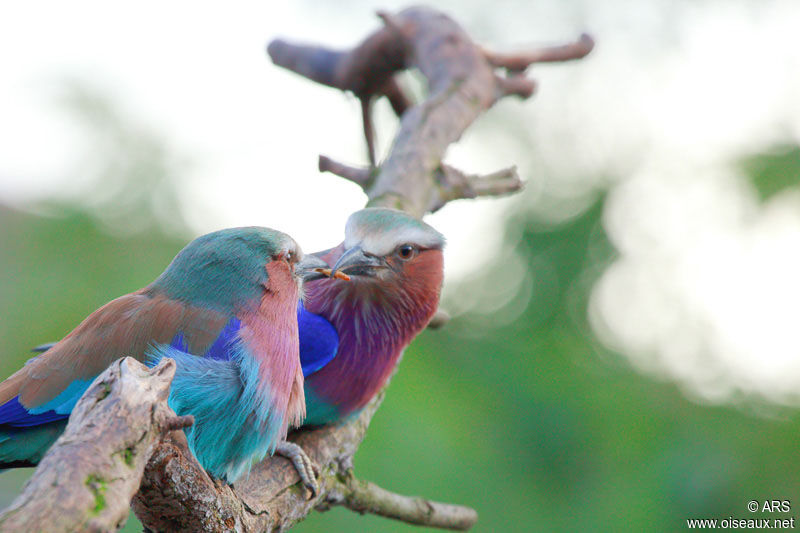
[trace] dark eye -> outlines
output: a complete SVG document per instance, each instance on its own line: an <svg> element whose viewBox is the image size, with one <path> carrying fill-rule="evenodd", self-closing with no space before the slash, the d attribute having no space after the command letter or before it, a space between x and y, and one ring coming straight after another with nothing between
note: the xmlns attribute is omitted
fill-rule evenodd
<svg viewBox="0 0 800 533"><path fill-rule="evenodd" d="M412 258L416 253L416 249L413 245L405 244L400 246L397 250L397 254L400 258L404 260L408 260Z"/></svg>
<svg viewBox="0 0 800 533"><path fill-rule="evenodd" d="M285 258L287 262L292 263L294 263L295 259L295 254L294 252L290 250L291 251L287 251Z"/></svg>

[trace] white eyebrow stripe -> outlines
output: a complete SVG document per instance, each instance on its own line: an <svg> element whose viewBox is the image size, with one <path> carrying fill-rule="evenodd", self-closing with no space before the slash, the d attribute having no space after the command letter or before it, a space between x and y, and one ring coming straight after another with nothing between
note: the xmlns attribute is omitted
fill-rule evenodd
<svg viewBox="0 0 800 533"><path fill-rule="evenodd" d="M345 248L349 249L359 245L365 252L378 256L385 256L390 254L399 246L403 244L410 244L425 248L433 248L442 249L445 243L444 237L433 228L425 223L397 210L385 208L366 208L352 214L348 219L345 229Z"/></svg>
<svg viewBox="0 0 800 533"><path fill-rule="evenodd" d="M365 233L358 228L346 235L345 248L349 249L354 246L360 246L366 252L378 256L384 256L390 254L399 246L403 244L411 244L426 248L441 247L441 241L439 237L423 230L422 228L408 227L389 233Z"/></svg>

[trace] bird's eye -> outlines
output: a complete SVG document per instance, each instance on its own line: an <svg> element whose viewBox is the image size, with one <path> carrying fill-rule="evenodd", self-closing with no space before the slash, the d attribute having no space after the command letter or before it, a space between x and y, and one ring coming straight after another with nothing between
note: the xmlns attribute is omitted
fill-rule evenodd
<svg viewBox="0 0 800 533"><path fill-rule="evenodd" d="M416 253L416 249L413 245L409 244L405 244L398 247L397 251L397 255L403 260L408 260L412 258Z"/></svg>
<svg viewBox="0 0 800 533"><path fill-rule="evenodd" d="M290 250L286 252L285 258L288 263L294 263L295 261L295 253Z"/></svg>

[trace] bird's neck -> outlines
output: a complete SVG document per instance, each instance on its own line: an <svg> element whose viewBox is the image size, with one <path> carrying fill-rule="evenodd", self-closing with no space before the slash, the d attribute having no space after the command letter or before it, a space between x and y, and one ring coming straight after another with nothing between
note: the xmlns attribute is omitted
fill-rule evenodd
<svg viewBox="0 0 800 533"><path fill-rule="evenodd" d="M391 376L403 350L426 325L437 309L442 278L410 278L401 283L388 284L375 279L365 280L354 278L349 282L337 280L323 280L307 284L305 306L310 311L323 316L333 324L339 336L339 347L336 357L327 365L307 378L307 383L319 397L338 406L341 417L363 407L384 385ZM441 258L437 257L438 271L441 272Z"/></svg>
<svg viewBox="0 0 800 533"><path fill-rule="evenodd" d="M264 411L285 413L283 433L286 424L297 425L305 414L302 374L299 359L298 329L295 313L298 291L296 285L280 263L272 262L267 265L269 280L257 309L241 314L242 327L240 337L252 359L250 366L242 369L250 374L244 381L256 384L262 391L261 397L266 404L255 407Z"/></svg>

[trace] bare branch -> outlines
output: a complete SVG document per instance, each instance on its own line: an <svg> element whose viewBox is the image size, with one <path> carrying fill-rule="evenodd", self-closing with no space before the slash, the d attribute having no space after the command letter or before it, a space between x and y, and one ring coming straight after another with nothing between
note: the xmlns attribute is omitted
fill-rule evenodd
<svg viewBox="0 0 800 533"><path fill-rule="evenodd" d="M514 166L486 175L467 175L467 187L466 198L473 198L483 196L496 196L508 194L521 190L524 185L517 173L516 167ZM452 167L444 167L453 170Z"/></svg>
<svg viewBox="0 0 800 533"><path fill-rule="evenodd" d="M498 88L496 99L499 99L505 96L516 95L523 99L527 99L535 92L537 85L535 81L529 79L522 74L516 74L505 77L501 76L495 77Z"/></svg>
<svg viewBox="0 0 800 533"><path fill-rule="evenodd" d="M343 176L362 185L370 198L368 205L394 207L418 216L439 208L448 200L489 194L494 190L504 193L520 189L519 179L488 184L470 180L468 187L442 194L438 182L442 159L449 145L456 141L475 119L501 97L512 94L527 98L535 89L535 83L520 74L502 77L495 74L494 68L501 67L514 72L522 71L534 62L564 61L583 57L593 49L594 41L585 33L576 42L561 46L543 48L522 54L495 54L479 48L459 25L441 12L416 6L394 14L379 12L385 25L343 56L321 54L318 49L281 43L285 55L294 56L291 62L282 57L282 64L312 79L327 78L326 73L334 67L337 72L337 86L360 95L383 94L395 71L414 66L428 79L429 97L423 102L407 110L403 104L400 128L390 153L370 184L353 179L353 172L344 172ZM295 65L307 65L322 57L338 64L320 66L320 72L309 75Z"/></svg>
<svg viewBox="0 0 800 533"><path fill-rule="evenodd" d="M362 124L366 143L368 158L371 167L375 167L376 163L375 148L375 135L371 115L372 97L368 96L365 96L360 98L362 117Z"/></svg>
<svg viewBox="0 0 800 533"><path fill-rule="evenodd" d="M130 357L116 362L96 378L74 409L64 432L44 457L23 491L0 517L0 531L113 531L124 525L129 513L129 502L138 489L146 464L168 421L176 418L166 403L170 384L175 372L175 362L166 357L152 370Z"/></svg>
<svg viewBox="0 0 800 533"><path fill-rule="evenodd" d="M431 198L432 202L428 210L434 212L450 201L462 199L476 198L480 196L498 196L512 193L518 191L523 187L523 183L517 173L516 167L511 167L486 175L469 175L448 165L442 165L437 173L438 186L438 195Z"/></svg>
<svg viewBox="0 0 800 533"><path fill-rule="evenodd" d="M356 479L350 471L347 476L341 476L337 487L328 493L327 502L342 505L356 512L374 514L416 525L454 530L469 530L476 522L478 517L476 512L471 508L432 501L423 498L400 495L386 490L370 482ZM319 511L327 508L318 506Z"/></svg>
<svg viewBox="0 0 800 533"><path fill-rule="evenodd" d="M560 62L581 59L590 53L594 47L594 40L585 33L580 36L578 40L567 44L541 48L532 51L513 54L496 53L483 49L483 53L486 58L494 67L503 68L513 72L520 72L525 70L534 63L551 62Z"/></svg>
<svg viewBox="0 0 800 533"><path fill-rule="evenodd" d="M162 428L162 431L174 431L187 428L193 425L195 420L193 415L185 415L181 416L176 416L165 421Z"/></svg>
<svg viewBox="0 0 800 533"><path fill-rule="evenodd" d="M275 39L268 45L267 50L270 57L275 64L321 84L345 90L350 88L341 85L337 73L337 68L342 62L347 52L331 50L320 46L311 46L291 44L281 39Z"/></svg>
<svg viewBox="0 0 800 533"><path fill-rule="evenodd" d="M333 160L320 154L318 164L319 172L330 172L355 183L366 189L370 184L372 177L370 169L354 167Z"/></svg>
<svg viewBox="0 0 800 533"><path fill-rule="evenodd" d="M175 433L170 440L163 441L153 453L139 492L132 502L133 508L141 522L148 528L155 531L230 531L255 532L287 529L307 515L317 505L332 505L326 499L352 468L353 457L365 435L369 421L384 398L382 392L364 408L357 419L344 424L303 430L290 435L290 440L301 446L311 459L320 467L319 494L309 500L297 472L287 459L277 456L269 457L254 467L249 476L232 486L211 479L188 451L181 433Z"/></svg>

